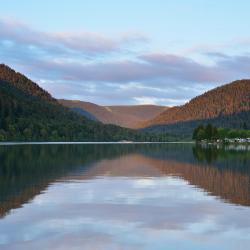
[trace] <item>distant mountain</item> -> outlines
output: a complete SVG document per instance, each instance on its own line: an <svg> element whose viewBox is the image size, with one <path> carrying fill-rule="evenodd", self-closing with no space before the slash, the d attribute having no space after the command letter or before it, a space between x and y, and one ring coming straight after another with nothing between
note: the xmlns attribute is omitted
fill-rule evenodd
<svg viewBox="0 0 250 250"><path fill-rule="evenodd" d="M136 141L153 140L160 139L152 135L143 134L140 132L129 129L122 128L114 125L105 125L100 122L91 121L78 113L60 105L51 95L36 84L21 74L16 72L5 65L1 65L0 70L0 141L109 141L132 140Z"/></svg>
<svg viewBox="0 0 250 250"><path fill-rule="evenodd" d="M158 115L162 112L168 108L163 106L149 105L142 105L120 106L102 106L98 105L88 102L79 101L63 100L59 100L60 103L65 106L71 108L79 108L91 114L95 117L100 121L106 124L114 124L122 127L131 128L138 128L139 124L153 118Z"/></svg>
<svg viewBox="0 0 250 250"><path fill-rule="evenodd" d="M154 118L150 120L140 124L140 126L146 128L145 130L153 132L159 131L163 131L167 132L174 131L177 133L186 129L184 128L193 128L197 123L210 122L219 126L234 127L241 127L244 123L250 126L250 80L239 80L214 89L194 98L189 102L182 106L173 107L166 110Z"/></svg>

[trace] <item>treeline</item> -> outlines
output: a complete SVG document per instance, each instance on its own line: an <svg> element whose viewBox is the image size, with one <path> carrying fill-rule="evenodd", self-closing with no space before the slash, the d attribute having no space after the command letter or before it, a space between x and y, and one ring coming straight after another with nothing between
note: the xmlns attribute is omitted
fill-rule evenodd
<svg viewBox="0 0 250 250"><path fill-rule="evenodd" d="M218 128L226 128L240 130L250 129L250 111L246 111L238 113L237 113L230 115L220 116L216 118L213 119L197 120L182 122L175 123L173 124L159 125L150 127L143 129L142 130L142 131L146 131L152 133L164 133L171 134L180 135L184 138L188 139L192 139L192 135L195 128L196 128L201 124L207 124L209 123Z"/></svg>
<svg viewBox="0 0 250 250"><path fill-rule="evenodd" d="M200 125L196 128L194 129L193 134L193 139L197 141L208 140L210 141L219 139L222 140L226 139L226 138L230 139L237 138L250 138L250 130L247 129L247 124L245 124L243 125L244 129L238 129L222 128L218 128L210 124L206 124L208 125Z"/></svg>

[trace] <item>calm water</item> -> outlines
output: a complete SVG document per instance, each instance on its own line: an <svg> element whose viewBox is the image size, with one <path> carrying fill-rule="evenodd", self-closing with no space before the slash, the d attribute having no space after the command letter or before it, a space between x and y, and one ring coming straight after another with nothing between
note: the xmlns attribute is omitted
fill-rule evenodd
<svg viewBox="0 0 250 250"><path fill-rule="evenodd" d="M249 249L250 243L250 151L241 146L237 148L200 148L190 144L162 144L136 145L18 145L0 146L0 249L36 250L53 249L123 250L138 249L201 250L205 249L214 250Z"/></svg>

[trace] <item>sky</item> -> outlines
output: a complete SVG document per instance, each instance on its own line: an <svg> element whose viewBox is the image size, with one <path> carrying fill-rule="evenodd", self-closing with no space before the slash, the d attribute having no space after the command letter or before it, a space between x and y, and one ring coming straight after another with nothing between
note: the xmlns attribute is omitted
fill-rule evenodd
<svg viewBox="0 0 250 250"><path fill-rule="evenodd" d="M135 0L102 0L10 0L1 2L0 13L0 62L8 65L14 69L26 75L57 98L80 100L93 102L102 105L117 105L152 104L172 106L181 105L198 95L213 88L238 79L250 78L250 1L242 0Z"/></svg>

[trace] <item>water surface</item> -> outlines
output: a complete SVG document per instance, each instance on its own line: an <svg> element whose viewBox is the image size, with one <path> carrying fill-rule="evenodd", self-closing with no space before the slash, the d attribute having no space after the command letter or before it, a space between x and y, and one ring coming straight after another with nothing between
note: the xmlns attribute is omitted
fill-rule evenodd
<svg viewBox="0 0 250 250"><path fill-rule="evenodd" d="M0 145L0 249L36 250L45 249L100 249L104 250L159 249L201 250L206 249L235 250L250 249L250 150L245 146L222 148L203 148L190 144L177 144L79 145L61 145Z"/></svg>

